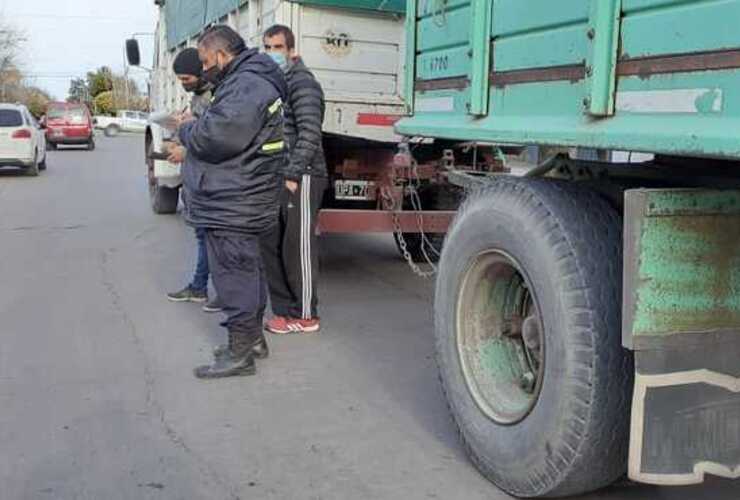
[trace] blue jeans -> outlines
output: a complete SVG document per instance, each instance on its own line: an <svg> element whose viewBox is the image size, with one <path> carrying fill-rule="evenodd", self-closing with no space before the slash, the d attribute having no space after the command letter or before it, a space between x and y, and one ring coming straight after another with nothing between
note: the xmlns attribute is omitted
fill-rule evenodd
<svg viewBox="0 0 740 500"><path fill-rule="evenodd" d="M206 291L209 277L209 269L206 245L206 230L198 227L195 231L198 246L197 255L197 260L194 275L190 286L193 290L202 291Z"/></svg>

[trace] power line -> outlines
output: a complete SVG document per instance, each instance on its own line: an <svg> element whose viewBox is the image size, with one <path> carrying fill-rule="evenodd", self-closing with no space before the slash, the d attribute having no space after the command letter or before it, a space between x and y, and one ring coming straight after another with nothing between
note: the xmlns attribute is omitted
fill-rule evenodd
<svg viewBox="0 0 740 500"><path fill-rule="evenodd" d="M90 20L116 22L149 22L149 19L128 17L111 17L105 16L83 15L73 15L51 14L13 14L13 17L40 18L51 19L71 19Z"/></svg>

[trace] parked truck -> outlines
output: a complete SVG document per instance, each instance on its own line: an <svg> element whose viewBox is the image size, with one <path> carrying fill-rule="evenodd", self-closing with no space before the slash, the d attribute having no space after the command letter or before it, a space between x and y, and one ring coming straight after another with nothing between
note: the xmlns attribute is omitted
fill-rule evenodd
<svg viewBox="0 0 740 500"><path fill-rule="evenodd" d="M154 113L178 111L188 106L189 98L172 72L172 62L180 50L197 44L197 38L207 26L218 23L228 24L242 34L250 47L262 47L262 33L273 24L285 24L296 33L296 49L323 87L326 98L325 138L324 145L332 183L320 213L319 227L322 232L395 232L399 248L409 260L435 259L447 227L457 205L456 188L447 183L441 164L416 167L404 162L409 155L398 155L400 138L392 127L403 114L404 18L406 6L404 0L225 0L155 0L160 12L155 32L154 62L150 82L150 108ZM145 143L151 206L156 213L174 213L177 208L181 183L180 166L151 158L151 153L161 152L168 132L151 122L146 128ZM130 63L140 64L138 44L133 38L127 42ZM425 145L423 149L434 149L435 145Z"/></svg>
<svg viewBox="0 0 740 500"><path fill-rule="evenodd" d="M506 492L521 497L563 496L586 492L611 483L628 471L631 480L662 485L685 485L703 482L706 475L740 479L740 54L740 0L409 0L406 29L405 103L411 115L395 125L400 135L449 141L445 155L449 177L469 192L448 232L437 276L435 306L437 357L448 402L466 449L481 472ZM541 162L518 177L480 168L469 158L454 154L456 143L474 150L490 143L532 145L545 152ZM576 147L597 152L589 162L571 153Z"/></svg>

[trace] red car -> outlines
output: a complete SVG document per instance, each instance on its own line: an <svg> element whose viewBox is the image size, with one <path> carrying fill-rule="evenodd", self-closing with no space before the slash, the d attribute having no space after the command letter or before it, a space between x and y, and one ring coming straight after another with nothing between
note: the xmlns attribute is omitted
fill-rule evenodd
<svg viewBox="0 0 740 500"><path fill-rule="evenodd" d="M56 102L49 104L43 123L46 130L47 145L51 149L56 149L58 145L86 145L88 150L93 150L95 146L93 126L93 119L86 105L77 103Z"/></svg>

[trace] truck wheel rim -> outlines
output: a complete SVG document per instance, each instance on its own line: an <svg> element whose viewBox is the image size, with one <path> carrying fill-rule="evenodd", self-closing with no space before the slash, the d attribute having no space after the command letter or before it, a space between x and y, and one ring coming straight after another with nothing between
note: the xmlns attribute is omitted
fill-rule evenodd
<svg viewBox="0 0 740 500"><path fill-rule="evenodd" d="M542 323L533 288L517 262L505 252L493 250L478 255L472 262L464 276L458 295L456 321L456 337L458 353L466 385L479 409L489 418L500 424L511 425L522 421L534 408L541 390L545 358L545 348Z"/></svg>

